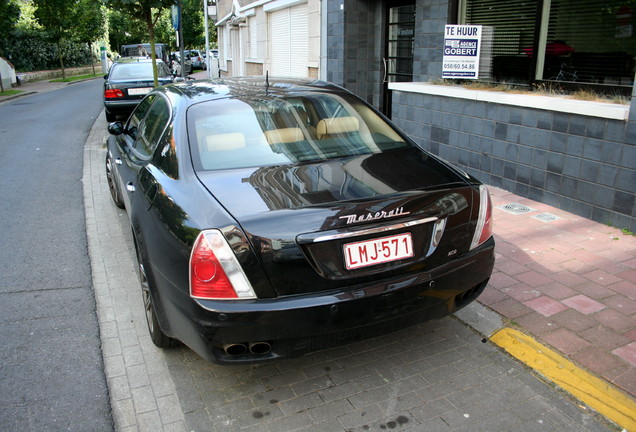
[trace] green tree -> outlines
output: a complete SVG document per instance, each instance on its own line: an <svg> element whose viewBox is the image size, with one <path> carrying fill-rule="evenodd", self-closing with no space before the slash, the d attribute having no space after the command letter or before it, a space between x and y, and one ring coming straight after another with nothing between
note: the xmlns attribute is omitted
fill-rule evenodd
<svg viewBox="0 0 636 432"><path fill-rule="evenodd" d="M119 52L121 46L126 44L141 43L147 42L147 31L144 26L140 26L138 20L131 20L129 15L127 12L114 9L108 9L107 14L109 31L108 35L111 48Z"/></svg>
<svg viewBox="0 0 636 432"><path fill-rule="evenodd" d="M106 29L106 19L105 8L99 1L91 0L79 0L78 4L79 8L77 12L77 29L75 36L78 41L87 43L91 54L91 64L93 68L93 74L95 74L95 65L92 46L93 42L103 37Z"/></svg>
<svg viewBox="0 0 636 432"><path fill-rule="evenodd" d="M40 30L42 29L40 25L35 18L35 10L36 8L30 0L17 0L18 4L20 8L20 15L16 24L17 29L25 31L37 29Z"/></svg>
<svg viewBox="0 0 636 432"><path fill-rule="evenodd" d="M20 7L12 0L0 0L0 53L4 53L7 48L6 44L14 29L17 21L20 15Z"/></svg>
<svg viewBox="0 0 636 432"><path fill-rule="evenodd" d="M158 86L158 78L156 66L155 35L155 27L161 16L162 10L170 7L176 3L175 0L105 0L108 7L128 14L128 16L134 19L140 20L145 23L148 31L149 41L151 48L151 56L153 64L153 75L155 88Z"/></svg>
<svg viewBox="0 0 636 432"><path fill-rule="evenodd" d="M42 26L51 41L56 44L58 51L58 57L62 71L62 77L65 78L65 74L64 57L66 45L65 43L73 38L73 33L76 23L76 16L78 8L78 0L32 0L36 8L34 13L37 20Z"/></svg>
<svg viewBox="0 0 636 432"><path fill-rule="evenodd" d="M199 48L203 47L205 42L204 27L203 2L200 0L182 0L182 18L183 22L182 26L184 45L187 48Z"/></svg>

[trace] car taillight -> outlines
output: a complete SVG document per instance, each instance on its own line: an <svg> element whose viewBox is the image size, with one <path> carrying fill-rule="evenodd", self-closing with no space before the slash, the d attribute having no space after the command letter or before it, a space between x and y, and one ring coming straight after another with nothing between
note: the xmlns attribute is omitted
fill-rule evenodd
<svg viewBox="0 0 636 432"><path fill-rule="evenodd" d="M256 296L235 255L222 233L217 230L207 230L201 232L194 243L190 259L190 296L198 299L254 299Z"/></svg>
<svg viewBox="0 0 636 432"><path fill-rule="evenodd" d="M104 96L106 98L113 98L124 97L124 93L119 89L107 89L106 91L105 89Z"/></svg>
<svg viewBox="0 0 636 432"><path fill-rule="evenodd" d="M471 250L487 241L493 235L492 210L492 205L489 193L485 185L481 185L479 189L480 195L480 199L479 214L476 229L470 247Z"/></svg>

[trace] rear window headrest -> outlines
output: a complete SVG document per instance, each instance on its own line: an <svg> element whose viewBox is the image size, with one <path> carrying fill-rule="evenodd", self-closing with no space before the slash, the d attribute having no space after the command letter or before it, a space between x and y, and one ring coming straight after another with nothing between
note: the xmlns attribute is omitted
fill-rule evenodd
<svg viewBox="0 0 636 432"><path fill-rule="evenodd" d="M280 143L287 143L300 141L305 140L301 129L299 128L292 127L290 128L286 128L276 129L265 131L265 136L269 144L272 145Z"/></svg>
<svg viewBox="0 0 636 432"><path fill-rule="evenodd" d="M359 130L359 122L357 118L349 116L347 117L338 117L320 120L317 125L316 132L318 139L322 138L329 135L344 133L354 132Z"/></svg>

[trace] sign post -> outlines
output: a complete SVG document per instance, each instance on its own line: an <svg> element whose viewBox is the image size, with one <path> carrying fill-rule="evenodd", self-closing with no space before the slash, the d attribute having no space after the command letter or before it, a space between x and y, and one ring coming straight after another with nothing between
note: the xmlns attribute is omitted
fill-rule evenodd
<svg viewBox="0 0 636 432"><path fill-rule="evenodd" d="M105 46L100 46L100 56L102 73L104 74L108 73L109 66L108 63L108 59L107 55L106 48Z"/></svg>
<svg viewBox="0 0 636 432"><path fill-rule="evenodd" d="M480 58L482 26L478 25L445 25L445 31L442 78L455 79L478 79Z"/></svg>

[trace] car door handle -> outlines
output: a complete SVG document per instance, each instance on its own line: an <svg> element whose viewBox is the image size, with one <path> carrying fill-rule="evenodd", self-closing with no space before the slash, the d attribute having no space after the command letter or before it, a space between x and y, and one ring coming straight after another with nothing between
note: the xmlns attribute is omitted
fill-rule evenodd
<svg viewBox="0 0 636 432"><path fill-rule="evenodd" d="M122 160L119 158L115 158L115 164L120 165L122 165Z"/></svg>
<svg viewBox="0 0 636 432"><path fill-rule="evenodd" d="M131 193L134 192L135 192L136 189L132 183L133 182L128 182L126 186L127 191Z"/></svg>

